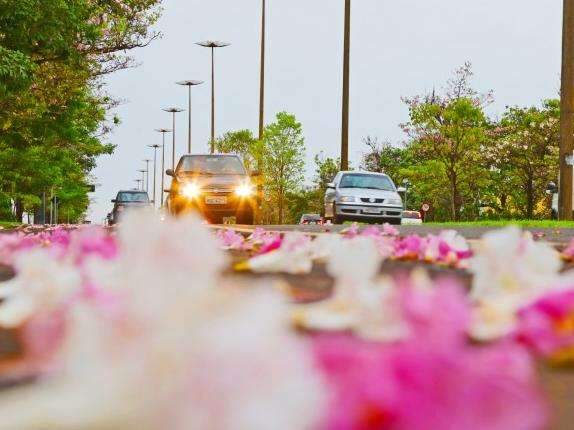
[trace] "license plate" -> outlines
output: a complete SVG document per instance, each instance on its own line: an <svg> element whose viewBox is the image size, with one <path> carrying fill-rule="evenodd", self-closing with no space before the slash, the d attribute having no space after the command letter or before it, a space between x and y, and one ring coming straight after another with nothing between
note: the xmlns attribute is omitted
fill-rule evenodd
<svg viewBox="0 0 574 430"><path fill-rule="evenodd" d="M227 197L206 197L205 200L206 204L211 205L223 205L227 204Z"/></svg>
<svg viewBox="0 0 574 430"><path fill-rule="evenodd" d="M363 211L363 213L368 214L380 214L381 212L381 210L377 208L364 208Z"/></svg>

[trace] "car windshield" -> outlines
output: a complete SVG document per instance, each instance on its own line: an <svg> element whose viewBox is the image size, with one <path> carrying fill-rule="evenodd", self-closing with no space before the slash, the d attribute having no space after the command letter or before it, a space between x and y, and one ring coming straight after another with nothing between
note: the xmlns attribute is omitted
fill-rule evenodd
<svg viewBox="0 0 574 430"><path fill-rule="evenodd" d="M122 192L120 193L119 193L116 200L119 202L130 202L147 203L149 200L147 193L143 192Z"/></svg>
<svg viewBox="0 0 574 430"><path fill-rule="evenodd" d="M238 157L232 156L207 156L187 156L182 159L177 169L178 172L189 173L219 175L245 175L246 173L244 166Z"/></svg>
<svg viewBox="0 0 574 430"><path fill-rule="evenodd" d="M351 188L372 189L388 191L396 191L391 181L388 177L380 175L356 174L347 174L342 177L339 188Z"/></svg>

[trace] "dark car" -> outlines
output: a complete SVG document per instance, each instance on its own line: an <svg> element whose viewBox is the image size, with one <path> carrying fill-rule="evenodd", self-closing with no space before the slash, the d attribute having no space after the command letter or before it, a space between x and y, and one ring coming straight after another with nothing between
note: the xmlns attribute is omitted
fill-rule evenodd
<svg viewBox="0 0 574 430"><path fill-rule="evenodd" d="M168 199L168 207L171 214L177 216L191 212L198 212L210 222L223 223L253 224L257 201L256 188L251 179L240 158L234 155L217 154L215 155L186 155L181 158L175 171L168 169L166 174L173 177ZM255 173L250 176L259 175Z"/></svg>
<svg viewBox="0 0 574 430"><path fill-rule="evenodd" d="M323 223L323 218L318 214L303 214L301 218L299 224L304 225L322 225Z"/></svg>
<svg viewBox="0 0 574 430"><path fill-rule="evenodd" d="M114 225L118 223L126 210L137 208L150 207L150 200L146 191L131 190L129 191L119 191L115 199L111 200L114 206L109 218L108 221L110 225Z"/></svg>

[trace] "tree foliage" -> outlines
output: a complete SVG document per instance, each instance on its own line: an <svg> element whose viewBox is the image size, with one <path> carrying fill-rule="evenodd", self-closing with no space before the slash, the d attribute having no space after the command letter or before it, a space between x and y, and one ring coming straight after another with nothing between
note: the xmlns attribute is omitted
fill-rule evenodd
<svg viewBox="0 0 574 430"><path fill-rule="evenodd" d="M267 125L264 131L262 151L260 155L264 179L265 198L263 203L265 217L269 221L273 220L281 225L285 219L285 211L288 193L299 190L303 182L304 176L305 145L301 123L296 120L295 116L285 112L277 113L275 122Z"/></svg>
<svg viewBox="0 0 574 430"><path fill-rule="evenodd" d="M115 102L104 93L99 76L134 64L126 52L133 48L145 45L158 36L147 29L158 17L160 0L49 0L22 0L18 1L0 0L0 200L14 201L18 218L23 211L38 209L42 192L57 193L72 219L79 219L88 206L87 183L98 156L111 153L114 148L103 140L110 127L106 112Z"/></svg>

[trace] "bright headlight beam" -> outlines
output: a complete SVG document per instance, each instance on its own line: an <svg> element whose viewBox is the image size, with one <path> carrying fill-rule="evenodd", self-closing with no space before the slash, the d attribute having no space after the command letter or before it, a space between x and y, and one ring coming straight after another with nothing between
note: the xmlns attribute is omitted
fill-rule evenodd
<svg viewBox="0 0 574 430"><path fill-rule="evenodd" d="M253 193L253 189L251 185L249 184L242 184L237 187L235 191L236 194L241 197L248 197L252 195Z"/></svg>
<svg viewBox="0 0 574 430"><path fill-rule="evenodd" d="M200 190L196 183L189 183L185 185L184 185L181 192L184 196L191 199L195 198L200 194Z"/></svg>

